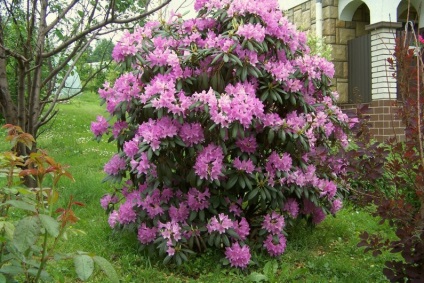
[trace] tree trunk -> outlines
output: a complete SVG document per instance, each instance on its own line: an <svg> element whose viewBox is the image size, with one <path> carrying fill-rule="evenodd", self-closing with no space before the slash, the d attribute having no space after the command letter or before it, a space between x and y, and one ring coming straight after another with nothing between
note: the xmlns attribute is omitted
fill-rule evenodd
<svg viewBox="0 0 424 283"><path fill-rule="evenodd" d="M7 79L6 66L6 51L2 48L0 48L0 107L6 121L6 123L15 124L15 126L18 122L17 115L17 110L12 100L9 92L9 88ZM0 44L4 47L4 37L2 25L0 25ZM0 14L0 21L1 19L1 12Z"/></svg>

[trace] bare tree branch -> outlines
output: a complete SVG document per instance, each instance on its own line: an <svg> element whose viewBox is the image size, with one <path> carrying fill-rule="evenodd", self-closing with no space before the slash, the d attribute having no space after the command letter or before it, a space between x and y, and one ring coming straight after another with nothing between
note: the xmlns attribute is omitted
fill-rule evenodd
<svg viewBox="0 0 424 283"><path fill-rule="evenodd" d="M29 62L30 60L26 58L22 55L13 51L8 48L7 48L1 44L0 43L0 48L1 48L5 51L6 55L9 55L15 58L20 61L25 62Z"/></svg>
<svg viewBox="0 0 424 283"><path fill-rule="evenodd" d="M57 102L61 92L65 86L66 81L70 75L79 59L88 47L94 38L95 38L96 34L94 34L89 41L87 41L84 45L79 51L77 55L67 58L70 58L74 57L74 61L70 64L69 68L63 78L61 83L57 89L52 102L49 108L41 117L37 125L39 128L45 122L51 119L52 118L49 118L50 113L53 111Z"/></svg>
<svg viewBox="0 0 424 283"><path fill-rule="evenodd" d="M48 76L44 79L42 83L42 88L66 66L81 49L82 44L85 42L81 41L80 42L79 41L68 56L67 54L67 56L63 62L62 62L52 70L50 71Z"/></svg>
<svg viewBox="0 0 424 283"><path fill-rule="evenodd" d="M52 22L46 27L45 33L47 33L58 24L59 21L63 19L70 10L77 4L79 0L73 0ZM95 1L96 3L97 6L97 1ZM95 10L94 8L93 10Z"/></svg>
<svg viewBox="0 0 424 283"><path fill-rule="evenodd" d="M46 58L52 56L60 52L76 41L81 39L92 32L100 29L110 24L123 24L133 22L139 20L148 16L159 10L165 6L170 3L171 0L167 0L160 5L149 11L134 17L129 18L120 20L113 17L104 21L87 29L71 38L70 38L54 49L48 52L43 53L41 57Z"/></svg>

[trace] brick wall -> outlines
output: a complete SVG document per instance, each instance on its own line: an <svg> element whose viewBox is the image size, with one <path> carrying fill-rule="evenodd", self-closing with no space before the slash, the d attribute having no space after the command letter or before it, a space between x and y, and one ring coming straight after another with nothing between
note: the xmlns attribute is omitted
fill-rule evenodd
<svg viewBox="0 0 424 283"><path fill-rule="evenodd" d="M386 141L389 138L395 136L402 142L405 138L404 133L405 129L401 121L397 117L397 108L398 102L394 100L375 100L368 104L369 106L369 112L367 113L370 117L370 131L374 138L379 141L382 142ZM344 110L356 110L356 104L344 104L340 106Z"/></svg>

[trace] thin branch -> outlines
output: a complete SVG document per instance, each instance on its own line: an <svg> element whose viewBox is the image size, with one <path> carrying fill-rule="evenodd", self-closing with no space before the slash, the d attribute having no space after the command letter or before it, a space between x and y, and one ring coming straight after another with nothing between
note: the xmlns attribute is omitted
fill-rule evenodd
<svg viewBox="0 0 424 283"><path fill-rule="evenodd" d="M50 120L49 116L52 112L54 109L58 100L60 93L63 89L65 85L67 79L70 75L79 59L95 37L97 35L95 34L90 38L92 39L88 40L75 57L73 63L70 65L68 70L62 79L61 83L57 89L52 102L49 108L39 120L38 124L37 122L37 127L40 127L46 121Z"/></svg>
<svg viewBox="0 0 424 283"><path fill-rule="evenodd" d="M48 76L44 79L41 85L41 87L43 87L55 76L70 62L80 49L82 44L83 44L83 41L80 41L74 48L70 54L66 56L65 60L58 65L57 67L50 71Z"/></svg>
<svg viewBox="0 0 424 283"><path fill-rule="evenodd" d="M113 17L104 21L100 23L89 28L64 42L56 48L48 52L43 53L42 56L44 58L56 55L64 49L76 41L81 39L92 32L100 29L110 24L123 24L128 23L139 20L148 16L159 10L165 6L170 3L171 0L168 0L163 3L155 8L138 16L133 17L126 19L120 20Z"/></svg>
<svg viewBox="0 0 424 283"><path fill-rule="evenodd" d="M26 58L22 55L18 53L13 51L6 47L1 44L0 43L0 48L2 48L5 52L7 54L17 59L22 62L29 62L30 60Z"/></svg>
<svg viewBox="0 0 424 283"><path fill-rule="evenodd" d="M59 21L63 19L66 15L79 1L80 0L74 0L56 17L46 28L45 33L47 33L56 26ZM97 6L97 2L96 0L96 4ZM95 10L94 8L93 10Z"/></svg>

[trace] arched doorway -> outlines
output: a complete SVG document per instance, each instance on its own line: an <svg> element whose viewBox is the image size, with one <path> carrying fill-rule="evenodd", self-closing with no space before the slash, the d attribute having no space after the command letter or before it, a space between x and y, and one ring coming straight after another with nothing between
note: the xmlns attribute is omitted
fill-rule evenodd
<svg viewBox="0 0 424 283"><path fill-rule="evenodd" d="M371 39L369 31L366 30L366 26L370 25L370 11L367 5L364 3L357 8L352 18L352 22L356 27L356 37L348 41L348 94L347 101L354 104L367 102L371 102Z"/></svg>

